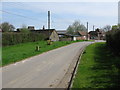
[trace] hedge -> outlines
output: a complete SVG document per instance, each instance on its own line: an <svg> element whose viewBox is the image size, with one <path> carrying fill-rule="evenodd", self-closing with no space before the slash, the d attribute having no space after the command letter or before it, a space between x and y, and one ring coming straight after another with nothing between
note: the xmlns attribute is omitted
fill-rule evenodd
<svg viewBox="0 0 120 90"><path fill-rule="evenodd" d="M22 33L18 32L20 33L6 32L8 33L2 33L2 45L5 46L14 45L22 43L30 42L34 42L42 40L45 40L45 35L43 35L39 33Z"/></svg>
<svg viewBox="0 0 120 90"><path fill-rule="evenodd" d="M107 44L111 49L112 50L119 55L120 55L120 30L110 30L112 31L108 31L106 34L106 40Z"/></svg>

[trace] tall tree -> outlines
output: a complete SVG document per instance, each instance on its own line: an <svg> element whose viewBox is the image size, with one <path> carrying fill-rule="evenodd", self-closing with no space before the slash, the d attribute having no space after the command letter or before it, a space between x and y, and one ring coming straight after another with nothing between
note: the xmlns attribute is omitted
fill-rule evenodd
<svg viewBox="0 0 120 90"><path fill-rule="evenodd" d="M7 23L9 22L5 22L1 24L0 23L0 28L1 28L3 32L12 31L14 31L15 27L11 24Z"/></svg>
<svg viewBox="0 0 120 90"><path fill-rule="evenodd" d="M70 24L68 28L67 29L67 33L72 34L73 34L78 31L87 31L86 27L78 21L74 21L74 22L71 26Z"/></svg>

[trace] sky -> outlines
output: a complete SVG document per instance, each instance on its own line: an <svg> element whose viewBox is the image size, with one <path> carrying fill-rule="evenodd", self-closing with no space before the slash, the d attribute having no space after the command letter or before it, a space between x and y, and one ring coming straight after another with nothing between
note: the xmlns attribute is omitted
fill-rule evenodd
<svg viewBox="0 0 120 90"><path fill-rule="evenodd" d="M114 25L118 23L118 1L116 0L113 3L113 0L109 2L108 1L104 2L105 0L102 2L96 2L93 0L92 2L88 2L88 0L86 0L83 2L77 2L76 0L73 2L67 1L69 2L48 2L45 0L46 2L42 2L34 0L34 3L33 0L32 0L28 2L10 2L10 0L8 1L2 2L2 11L0 8L0 15L2 12L2 22L8 22L12 24L17 28L21 27L23 24L27 26L35 26L36 29L41 29L43 26L44 25L46 29L47 27L47 14L49 10L51 13L51 28L53 28L57 30L66 30L70 24L71 25L75 20L78 20L83 24L86 26L86 23L89 22L89 31L91 31L94 24L95 28L102 28L106 25Z"/></svg>

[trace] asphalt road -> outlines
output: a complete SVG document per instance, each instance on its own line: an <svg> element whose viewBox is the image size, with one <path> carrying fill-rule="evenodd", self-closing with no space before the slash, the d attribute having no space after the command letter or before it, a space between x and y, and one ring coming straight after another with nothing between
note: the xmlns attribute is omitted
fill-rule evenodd
<svg viewBox="0 0 120 90"><path fill-rule="evenodd" d="M2 68L2 87L5 88L51 88L49 87L55 88L57 87L65 75L68 70L70 65L74 60L76 55L83 51L82 50L85 46L91 44L91 42L77 42L79 43L75 43L56 49L52 50L36 56L32 57L16 63L14 64L9 65Z"/></svg>

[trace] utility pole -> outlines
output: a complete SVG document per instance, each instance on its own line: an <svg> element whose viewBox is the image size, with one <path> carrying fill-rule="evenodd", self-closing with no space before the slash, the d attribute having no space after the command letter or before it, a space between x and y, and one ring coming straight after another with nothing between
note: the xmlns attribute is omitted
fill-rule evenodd
<svg viewBox="0 0 120 90"><path fill-rule="evenodd" d="M49 41L50 39L50 11L48 11L48 24L49 36Z"/></svg>
<svg viewBox="0 0 120 90"><path fill-rule="evenodd" d="M50 29L50 11L48 11L48 29Z"/></svg>
<svg viewBox="0 0 120 90"><path fill-rule="evenodd" d="M88 39L88 21L87 23L87 41Z"/></svg>

